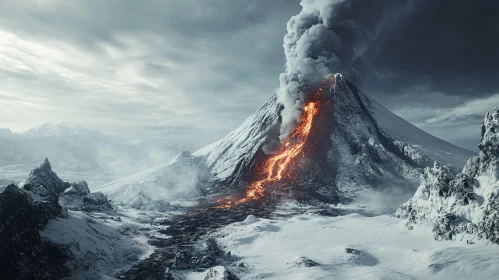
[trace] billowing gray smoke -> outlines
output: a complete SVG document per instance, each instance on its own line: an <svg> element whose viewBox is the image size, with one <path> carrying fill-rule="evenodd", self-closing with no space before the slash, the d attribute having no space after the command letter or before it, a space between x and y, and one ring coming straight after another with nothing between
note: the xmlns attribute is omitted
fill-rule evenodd
<svg viewBox="0 0 499 280"><path fill-rule="evenodd" d="M280 75L280 87L278 91L278 99L284 106L282 113L281 140L288 137L292 129L299 120L305 103L311 96L327 74L331 73L342 72L347 78L355 80L356 67L362 67L362 73L370 66L363 60L363 54L368 50L389 14L411 1L397 0L303 0L301 4L303 8L299 14L291 18L287 25L287 33L284 38L284 47L286 58L286 71Z"/></svg>

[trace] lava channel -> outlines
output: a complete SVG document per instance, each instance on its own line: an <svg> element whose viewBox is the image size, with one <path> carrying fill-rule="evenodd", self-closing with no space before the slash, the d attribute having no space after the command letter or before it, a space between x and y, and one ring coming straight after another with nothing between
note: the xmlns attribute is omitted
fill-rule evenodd
<svg viewBox="0 0 499 280"><path fill-rule="evenodd" d="M219 199L216 201L220 204L214 207L225 209L252 200L256 200L264 197L265 186L269 183L280 181L284 177L290 178L292 168L289 166L302 151L304 146L311 131L313 121L319 111L320 101L313 101L306 104L300 123L292 132L290 137L286 141L282 142L279 150L277 154L272 156L265 160L261 166L257 170L264 175L264 179L256 181L250 184L246 192L245 197L238 199L231 198ZM327 88L334 87L335 83L334 77L331 77L332 82L327 80L325 84L319 88L315 94L316 97L320 96L321 91Z"/></svg>

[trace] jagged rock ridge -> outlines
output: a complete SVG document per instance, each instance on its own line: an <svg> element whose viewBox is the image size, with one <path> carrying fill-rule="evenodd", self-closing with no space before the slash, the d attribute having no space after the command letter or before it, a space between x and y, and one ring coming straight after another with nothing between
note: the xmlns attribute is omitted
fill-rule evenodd
<svg viewBox="0 0 499 280"><path fill-rule="evenodd" d="M431 225L435 239L442 239L451 240L458 234L467 233L480 239L484 238L499 244L499 171L499 112L496 108L492 113L487 113L483 122L481 140L479 147L479 155L470 159L460 173L456 174L452 167L435 164L433 168L425 168L421 184L413 198L402 205L396 212L396 216L408 219L407 227L422 224Z"/></svg>
<svg viewBox="0 0 499 280"><path fill-rule="evenodd" d="M90 193L86 182L70 183L62 181L52 169L49 160L45 158L41 165L32 171L21 188L13 184L8 185L0 194L0 257L0 279L57 279L72 273L66 264L72 257L68 246L54 243L46 238L41 237L39 231L43 229L49 220L59 217L67 217L66 208L75 208L88 211L108 209L111 207L110 203L102 193ZM81 201L80 205L71 204L68 199L64 199L64 209L59 202L59 198L72 197L71 201Z"/></svg>

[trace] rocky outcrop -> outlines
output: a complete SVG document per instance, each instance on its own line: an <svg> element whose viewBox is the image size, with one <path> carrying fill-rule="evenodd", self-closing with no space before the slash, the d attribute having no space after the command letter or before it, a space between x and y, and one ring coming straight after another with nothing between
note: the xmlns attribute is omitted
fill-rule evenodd
<svg viewBox="0 0 499 280"><path fill-rule="evenodd" d="M422 176L422 182L415 194L409 201L400 206L395 215L407 219L407 226L411 229L414 225L423 224L431 226L436 240L444 239L449 240L454 239L455 235L464 233L472 234L478 238L485 238L499 245L499 171L499 111L495 109L493 113L486 113L482 128L482 137L479 146L479 155L470 159L461 172L456 174L452 167L435 164L432 168L426 168Z"/></svg>
<svg viewBox="0 0 499 280"><path fill-rule="evenodd" d="M41 164L31 172L21 188L11 183L0 192L0 279L58 279L71 273L65 264L72 257L69 248L64 245L57 245L52 242L41 237L39 232L47 223L51 219L62 217L67 217L66 207L71 209L75 207L85 211L104 210L111 209L110 201L101 193L90 193L86 182L69 183L62 181L52 169L49 160L45 159ZM59 202L60 198L73 198L60 200L66 201L63 208ZM77 206L81 201L81 207Z"/></svg>
<svg viewBox="0 0 499 280"><path fill-rule="evenodd" d="M205 280L239 280L239 279L236 275L225 268L226 267L220 266L219 266L211 268L206 275Z"/></svg>
<svg viewBox="0 0 499 280"><path fill-rule="evenodd" d="M314 261L309 258L305 257L298 257L293 260L293 265L306 267L310 267L319 266L320 264Z"/></svg>
<svg viewBox="0 0 499 280"><path fill-rule="evenodd" d="M64 190L64 194L73 195L77 195L82 196L90 194L90 189L88 188L88 184L84 181L81 181L77 182L71 183L71 186L68 188Z"/></svg>
<svg viewBox="0 0 499 280"><path fill-rule="evenodd" d="M113 209L111 203L107 198L102 192L91 193L86 182L84 181L77 182L71 183L70 187L65 190L63 194L59 198L59 203L63 206L71 210L82 211L107 211Z"/></svg>
<svg viewBox="0 0 499 280"><path fill-rule="evenodd" d="M39 230L51 219L61 215L61 208L56 201L36 201L38 195L34 195L30 192L19 188L15 185L11 184L4 189L0 196L0 271L2 271L0 279L57 279L70 273L64 266L69 256L65 248L42 239L39 234Z"/></svg>
<svg viewBox="0 0 499 280"><path fill-rule="evenodd" d="M40 165L40 166L32 170L29 175L25 182L24 186L30 190L31 187L35 188L42 187L47 190L50 194L56 197L66 189L69 185L59 178L55 172L51 170L51 165L48 159L49 158L45 158Z"/></svg>
<svg viewBox="0 0 499 280"><path fill-rule="evenodd" d="M177 209L177 207L164 200L154 200L149 196L142 191L139 191L138 194L125 201L122 202L121 205L125 205L132 208L140 210L156 210L160 212L165 212Z"/></svg>
<svg viewBox="0 0 499 280"><path fill-rule="evenodd" d="M183 250L179 252L175 255L174 259L170 261L169 266L172 269L177 270L181 270L197 268L208 268L220 262L220 260L230 260L231 258L230 252L226 253L221 249L213 238L206 239L206 249L199 251L191 251Z"/></svg>

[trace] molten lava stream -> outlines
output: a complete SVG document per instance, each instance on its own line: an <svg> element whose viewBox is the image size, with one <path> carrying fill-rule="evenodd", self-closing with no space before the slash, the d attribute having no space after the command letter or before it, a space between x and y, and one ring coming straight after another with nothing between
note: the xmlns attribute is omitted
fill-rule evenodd
<svg viewBox="0 0 499 280"><path fill-rule="evenodd" d="M231 198L227 199L221 199L217 201L221 204L214 208L229 208L233 205L236 205L251 200L255 200L264 197L264 185L267 183L278 181L282 179L283 175L289 174L291 168L287 167L302 150L311 130L313 121L319 110L319 101L315 102L310 102L305 106L300 125L293 130L291 135L286 141L282 143L280 150L277 154L267 159L259 169L266 176L263 180L256 181L249 185L246 196L237 200Z"/></svg>

